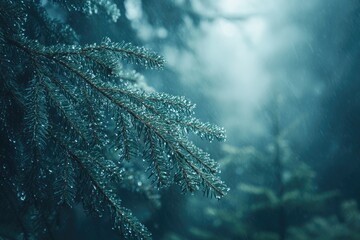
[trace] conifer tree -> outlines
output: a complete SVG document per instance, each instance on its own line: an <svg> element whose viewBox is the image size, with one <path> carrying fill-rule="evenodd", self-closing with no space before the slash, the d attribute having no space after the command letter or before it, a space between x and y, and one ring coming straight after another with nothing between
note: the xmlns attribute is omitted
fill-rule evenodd
<svg viewBox="0 0 360 240"><path fill-rule="evenodd" d="M252 146L235 147L223 144L224 156L220 161L223 167L223 171L230 186L233 190L230 198L222 202L222 207L209 206L204 209L204 213L210 217L209 224L213 224L211 228L191 227L191 233L197 239L240 239L263 240L277 240L294 239L289 234L289 229L306 223L310 218L324 209L326 201L338 195L337 191L318 192L315 183L315 173L308 164L298 158L291 148L287 139L287 134L300 123L299 119L286 127L281 127L276 111L270 121L273 125L273 133L270 143L263 149Z"/></svg>
<svg viewBox="0 0 360 240"><path fill-rule="evenodd" d="M202 189L205 194L219 198L225 195L227 188L217 175L219 166L208 154L193 144L188 138L190 132L208 140L225 140L224 129L208 123L204 123L194 117L194 104L185 98L147 90L140 83L142 78L138 73L129 70L128 64L136 64L145 68L163 69L164 59L148 49L123 42L114 42L105 37L100 43L80 45L78 35L69 24L53 19L44 7L43 1L10 1L0 0L0 142L0 161L1 165L0 186L0 235L5 239L54 239L61 210L81 203L87 212L100 216L107 213L111 216L114 226L125 239L150 239L151 235L145 226L138 221L127 208L122 205L118 189L123 188L143 193L150 200L154 198L156 188L166 187L174 183L180 185L183 192L192 192ZM80 13L90 17L95 12L108 15L109 21L116 21L120 15L115 1L54 0L52 3L73 14ZM147 169L142 169L142 161L146 162Z"/></svg>
<svg viewBox="0 0 360 240"><path fill-rule="evenodd" d="M360 213L357 202L354 200L347 200L342 203L340 209L340 214L325 217L317 216L302 226L298 227L293 227L289 229L289 239L296 240L305 240L309 239L320 240L335 240L339 239L356 240L360 238Z"/></svg>

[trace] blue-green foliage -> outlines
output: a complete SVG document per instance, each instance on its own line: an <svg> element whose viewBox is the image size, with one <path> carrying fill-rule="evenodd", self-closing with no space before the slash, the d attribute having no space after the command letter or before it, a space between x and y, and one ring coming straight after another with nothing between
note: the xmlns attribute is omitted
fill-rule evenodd
<svg viewBox="0 0 360 240"><path fill-rule="evenodd" d="M194 117L194 105L187 99L144 89L139 83L141 77L138 73L126 70L125 64L137 64L145 68L162 69L165 59L143 47L136 47L129 43L116 43L107 38L97 44L77 45L77 36L70 27L50 19L38 1L8 1L0 0L0 26L1 76L0 101L1 139L8 141L1 155L3 172L0 181L2 195L1 200L7 202L1 212L13 212L20 227L18 230L26 240L32 236L39 238L49 238L60 205L71 207L81 201L85 209L100 216L107 212L113 217L114 226L127 239L150 239L150 233L132 214L130 210L123 207L118 192L119 187L142 193L151 201L157 201L155 188L166 187L174 183L179 184L184 192L192 192L202 188L205 194L219 198L226 194L227 188L217 175L218 165L208 154L193 144L188 138L189 131L211 141L225 139L224 130L211 124L202 122ZM100 5L114 21L118 17L116 5L108 1L53 1L74 11L83 10L88 6L87 14L93 13ZM39 219L39 228L28 225L28 215ZM147 170L140 168L138 162L143 163L142 158L147 164ZM34 31L33 24L41 24Z"/></svg>

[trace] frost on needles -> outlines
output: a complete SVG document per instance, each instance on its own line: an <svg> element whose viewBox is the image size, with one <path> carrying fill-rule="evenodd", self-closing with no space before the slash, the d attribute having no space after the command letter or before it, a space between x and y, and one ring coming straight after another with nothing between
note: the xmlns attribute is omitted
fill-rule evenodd
<svg viewBox="0 0 360 240"><path fill-rule="evenodd" d="M164 64L164 59L150 50L127 43L114 42L107 38L96 44L78 45L77 35L70 26L52 20L38 1L10 1L0 0L0 69L0 128L1 140L6 142L1 149L0 201L2 214L12 216L17 225L16 231L27 240L34 237L47 239L61 206L71 207L80 202L88 212L101 216L105 212L110 213L115 228L127 239L150 239L151 233L121 203L118 188L140 191L151 201L156 201L156 189L179 183L183 192L193 192L201 189L205 194L220 198L225 195L228 189L218 176L218 165L208 154L193 144L188 138L189 131L211 141L215 139L221 141L225 139L224 130L218 126L202 122L194 117L194 104L183 97L143 90L139 84L139 74L125 69L124 64L138 64L145 68L160 69ZM87 6L105 7L104 1L89 1L83 6L81 1L54 1L72 11L81 11L91 15ZM140 185L128 179L143 179L144 174L153 181ZM148 167L146 171L141 171L136 167L141 159L145 160ZM117 11L107 11L103 11L111 14Z"/></svg>

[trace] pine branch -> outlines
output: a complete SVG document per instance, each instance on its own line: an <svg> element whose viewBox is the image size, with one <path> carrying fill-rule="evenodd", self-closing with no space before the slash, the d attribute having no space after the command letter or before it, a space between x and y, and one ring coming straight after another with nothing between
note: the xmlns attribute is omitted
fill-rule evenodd
<svg viewBox="0 0 360 240"><path fill-rule="evenodd" d="M51 82L44 86L46 93L46 97L49 101L52 106L57 110L59 116L66 120L66 125L68 125L70 132L74 132L78 136L85 142L89 141L91 134L88 129L83 127L84 125L84 120L78 111L75 107L76 105L72 104L65 96L60 94L54 86L51 86Z"/></svg>
<svg viewBox="0 0 360 240"><path fill-rule="evenodd" d="M108 37L99 45L95 44L87 45L80 47L77 45L65 46L67 45L58 45L52 46L44 50L43 54L49 57L53 57L57 58L61 57L78 56L88 57L89 59L93 60L101 66L105 68L104 66L110 67L116 65L119 59L122 60L126 60L130 63L138 64L143 66L147 68L162 68L164 63L164 59L160 56L153 52L143 47L134 46L130 43L124 43L126 42L118 43L112 42ZM95 58L101 56L101 58ZM110 72L116 72L115 70Z"/></svg>
<svg viewBox="0 0 360 240"><path fill-rule="evenodd" d="M5 1L0 1L0 10L9 10L11 14L0 11L0 51L5 56L1 60L1 86L7 86L0 90L0 103L3 107L0 112L1 122L8 123L16 114L11 113L13 102L16 102L17 123L3 129L6 134L17 141L16 149L24 149L24 154L17 153L22 171L18 173L22 188L26 194L25 206L38 212L35 213L42 226L51 231L54 214L59 210L59 204L71 207L81 202L87 210L100 216L109 208L115 227L121 231L124 238L131 239L149 239L150 235L146 228L133 217L130 211L122 206L118 191L120 187L145 195L149 201L158 202L158 194L151 184L161 187L166 187L175 182L181 185L183 191L193 192L201 188L205 194L219 198L226 194L227 186L215 175L219 172L217 163L205 152L190 142L187 135L191 132L210 141L225 139L224 129L208 123L204 123L194 117L195 104L184 98L146 90L140 86L142 78L138 73L124 70L123 63L138 64L146 68L163 68L164 58L143 47L137 47L125 42L117 43L107 38L99 44L73 45L77 38L75 33L64 24L55 23L46 15L46 11L35 2L16 4L10 8ZM81 1L59 0L60 6L67 6L76 11L95 12L98 5L115 20L116 16L116 8L111 1L86 1L93 5L86 10L87 6ZM29 19L16 20L21 15L10 16L31 11ZM39 23L45 30L30 25L31 23ZM31 40L37 36L41 36L41 40ZM54 29L59 29L59 33L53 33ZM25 133L20 129L26 125ZM15 24L14 30L10 28L11 24ZM32 214L29 209L26 217ZM10 103L6 98L11 95ZM146 180L146 171L150 179ZM34 226L34 231L41 232ZM13 67L12 59L17 66ZM45 237L51 237L51 232Z"/></svg>
<svg viewBox="0 0 360 240"><path fill-rule="evenodd" d="M57 204L60 205L65 204L71 207L75 204L76 191L75 170L73 164L70 160L70 156L63 155L60 153L57 154L61 154L58 161L59 163L57 167L57 175L54 184L54 194L57 199Z"/></svg>
<svg viewBox="0 0 360 240"><path fill-rule="evenodd" d="M158 188L167 186L171 183L170 179L171 175L171 166L167 160L165 154L160 149L159 145L161 144L158 140L153 137L153 133L150 129L146 128L145 131L145 140L146 138L145 145L144 158L151 161L148 170L150 173L149 178L154 177L153 182L157 183Z"/></svg>
<svg viewBox="0 0 360 240"><path fill-rule="evenodd" d="M119 142L122 142L122 147L121 145L120 149L122 152L119 154L122 155L124 159L128 161L136 156L137 156L137 145L133 139L131 137L132 133L130 132L131 127L131 123L127 120L128 118L121 114L117 118L118 120L116 128L117 129L119 130L118 136L120 137L116 140Z"/></svg>
<svg viewBox="0 0 360 240"><path fill-rule="evenodd" d="M69 11L78 11L86 13L87 15L98 14L100 11L105 13L106 14L110 17L112 21L116 22L120 16L120 11L116 3L113 2L113 0L89 0L85 1L79 0L71 0L73 1L65 0L53 0L53 2L55 2L66 8Z"/></svg>
<svg viewBox="0 0 360 240"><path fill-rule="evenodd" d="M120 201L118 197L109 186L106 186L106 183L102 180L97 178L96 173L90 170L94 168L87 164L91 164L91 161L82 158L77 156L71 152L67 152L71 158L87 176L92 187L96 191L93 191L94 194L90 197L97 199L96 205L101 205L103 201L109 206L112 217L114 220L114 227L120 231L126 239L150 239L150 234L146 228L135 218L129 210L121 206ZM98 209L102 206L92 206ZM91 199L91 202L94 202L94 199ZM98 210L98 211L102 211L104 210Z"/></svg>
<svg viewBox="0 0 360 240"><path fill-rule="evenodd" d="M25 116L25 120L27 124L27 131L30 137L30 144L38 147L44 149L47 141L46 138L48 126L48 118L46 108L45 95L45 91L41 83L41 78L34 78L31 82L30 86L27 91L28 91L27 98L27 103L26 107L27 111Z"/></svg>

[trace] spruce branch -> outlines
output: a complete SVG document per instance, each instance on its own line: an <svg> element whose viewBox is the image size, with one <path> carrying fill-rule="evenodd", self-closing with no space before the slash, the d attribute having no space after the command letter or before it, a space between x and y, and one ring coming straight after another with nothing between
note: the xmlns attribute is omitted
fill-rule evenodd
<svg viewBox="0 0 360 240"><path fill-rule="evenodd" d="M195 105L185 98L148 90L141 87L142 76L135 72L126 70L123 64L138 64L145 68L163 69L164 60L161 56L143 47L139 47L123 42L114 42L107 38L97 44L76 45L77 35L65 24L55 23L47 15L45 9L33 2L27 4L20 2L11 7L4 1L0 1L0 10L9 10L7 13L0 11L0 51L3 55L0 67L3 74L0 78L0 85L5 87L0 89L0 119L4 126L0 130L14 142L14 150L9 146L9 152L23 150L24 154L17 153L18 159L14 162L22 167L16 173L27 197L24 202L26 217L33 216L39 220L39 231L44 228L48 231L44 237L51 237L51 230L54 217L60 206L72 207L81 202L87 210L100 216L106 211L111 214L115 228L120 230L125 239L149 239L150 235L147 229L132 215L131 211L122 206L118 189L124 189L143 194L150 201L158 205L158 194L153 185L159 187L167 187L174 183L179 184L184 192L194 192L202 188L204 194L220 198L227 193L227 186L216 176L219 172L217 163L208 154L196 146L188 139L190 132L210 141L226 139L224 129L209 123L202 122L193 116ZM108 11L112 18L116 17L116 9L104 2L87 1ZM59 1L60 5L84 10L83 1ZM29 16L29 21L16 14L29 12L36 16ZM39 23L45 30L28 25L30 23ZM29 238L43 236L35 232ZM11 165L11 161L17 157L11 157L6 164ZM11 124L11 119L16 119L17 123ZM56 29L61 29L56 33L52 33ZM9 26L15 24L14 30Z"/></svg>
<svg viewBox="0 0 360 240"><path fill-rule="evenodd" d="M59 154L62 154L58 157L59 159L59 163L57 167L58 171L54 184L54 194L57 199L57 204L60 205L65 204L71 207L75 204L76 191L76 187L75 172L73 164L70 160L70 157L65 155L60 152Z"/></svg>
<svg viewBox="0 0 360 240"><path fill-rule="evenodd" d="M107 68L117 62L115 59L126 60L131 63L140 64L147 68L162 68L164 63L164 59L157 54L143 47L134 46L130 43L124 43L126 42L118 43L112 42L108 37L99 45L96 44L86 45L84 47L80 47L77 45L73 45L69 46L65 45L60 45L52 46L48 48L44 51L44 54L50 57L65 57L75 55L79 55L93 60L100 65L105 68ZM94 55L95 56L102 56L102 59L95 59Z"/></svg>
<svg viewBox="0 0 360 240"><path fill-rule="evenodd" d="M91 171L92 167L87 165L92 163L90 161L82 158L78 156L74 153L67 151L70 157L83 171L87 176L93 189L95 190L96 196L98 202L97 205L101 204L101 202L105 202L109 207L112 217L114 220L114 227L120 231L126 239L150 239L150 234L145 226L140 223L132 214L129 210L121 206L120 201L118 197L109 186L108 186L101 180L96 177L96 172ZM98 206L92 206L98 209ZM91 199L91 203L95 200ZM97 211L99 211L101 215L101 209Z"/></svg>
<svg viewBox="0 0 360 240"><path fill-rule="evenodd" d="M119 136L121 136L122 143L123 147L122 147L124 158L129 161L130 159L134 157L136 152L135 153L136 148L133 140L128 137L130 136L129 129L129 124L124 116L121 115L118 117L119 121L118 126L119 132Z"/></svg>
<svg viewBox="0 0 360 240"><path fill-rule="evenodd" d="M35 145L44 150L46 143L46 138L48 126L48 118L46 109L45 94L45 90L41 82L42 81L41 77L39 78L35 77L31 82L30 87L27 89L28 93L26 97L27 103L26 107L27 111L25 115L25 120L27 124L27 130L30 136L30 144Z"/></svg>
<svg viewBox="0 0 360 240"><path fill-rule="evenodd" d="M153 133L150 129L146 128L145 131L146 144L145 145L145 151L144 155L145 159L149 159L151 161L148 170L150 173L149 177L150 179L153 175L154 176L154 180L152 181L156 182L158 187L165 187L169 185L170 181L170 177L171 167L166 158L164 155L164 152L161 151L159 146L161 143L153 137Z"/></svg>

